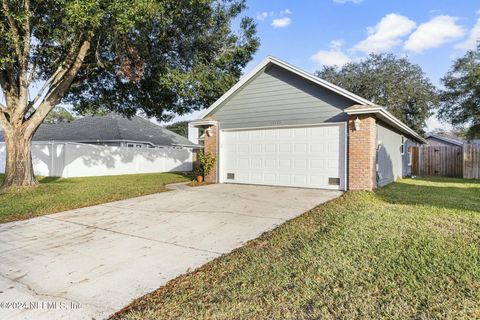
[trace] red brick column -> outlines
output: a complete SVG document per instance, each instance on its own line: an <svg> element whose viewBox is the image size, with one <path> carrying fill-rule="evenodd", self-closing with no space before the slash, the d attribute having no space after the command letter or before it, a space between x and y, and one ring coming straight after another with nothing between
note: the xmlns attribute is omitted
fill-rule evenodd
<svg viewBox="0 0 480 320"><path fill-rule="evenodd" d="M374 116L370 114L363 115L350 115L348 121L348 190L373 190L376 186L376 120ZM360 129L355 131L354 121L358 118L360 121Z"/></svg>
<svg viewBox="0 0 480 320"><path fill-rule="evenodd" d="M217 178L218 156L218 126L214 125L206 129L210 131L210 133L209 134L205 133L204 146L204 152L207 153L207 152L213 154L216 158L216 162L214 167L209 174L205 177L205 181L211 183L216 183L218 182Z"/></svg>

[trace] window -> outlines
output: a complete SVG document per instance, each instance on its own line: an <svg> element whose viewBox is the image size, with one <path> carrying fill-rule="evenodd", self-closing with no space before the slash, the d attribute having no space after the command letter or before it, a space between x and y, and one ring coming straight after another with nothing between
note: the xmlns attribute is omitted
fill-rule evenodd
<svg viewBox="0 0 480 320"><path fill-rule="evenodd" d="M135 145L131 143L127 143L127 147L134 147Z"/></svg>
<svg viewBox="0 0 480 320"><path fill-rule="evenodd" d="M412 166L413 159L413 155L412 148L411 146L408 151L409 152L408 159L408 166Z"/></svg>
<svg viewBox="0 0 480 320"><path fill-rule="evenodd" d="M404 155L405 151L405 138L403 135L401 138L401 155Z"/></svg>

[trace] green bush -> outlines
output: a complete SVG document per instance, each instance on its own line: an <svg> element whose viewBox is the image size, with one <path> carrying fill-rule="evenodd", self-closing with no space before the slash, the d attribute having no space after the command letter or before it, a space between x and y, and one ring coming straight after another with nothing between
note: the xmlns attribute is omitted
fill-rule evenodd
<svg viewBox="0 0 480 320"><path fill-rule="evenodd" d="M206 176L210 173L214 166L216 162L216 156L209 152L205 153L202 149L199 154L199 159L201 164L201 168L203 171L203 175Z"/></svg>

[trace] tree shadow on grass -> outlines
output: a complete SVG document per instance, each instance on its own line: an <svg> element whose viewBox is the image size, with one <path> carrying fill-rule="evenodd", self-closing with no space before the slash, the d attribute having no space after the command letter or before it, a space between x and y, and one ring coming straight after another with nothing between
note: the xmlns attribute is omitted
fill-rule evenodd
<svg viewBox="0 0 480 320"><path fill-rule="evenodd" d="M62 178L60 177L38 177L39 182L43 184L46 184L50 183L57 182Z"/></svg>
<svg viewBox="0 0 480 320"><path fill-rule="evenodd" d="M459 210L466 210L480 212L480 181L476 180L453 179L439 178L423 178L418 180L406 179L386 186L375 191L376 195L384 201L393 204L422 205Z"/></svg>

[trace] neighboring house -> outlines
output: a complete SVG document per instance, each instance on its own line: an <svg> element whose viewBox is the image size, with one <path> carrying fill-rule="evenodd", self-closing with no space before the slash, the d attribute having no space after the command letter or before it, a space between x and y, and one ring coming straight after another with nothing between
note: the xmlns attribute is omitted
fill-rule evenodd
<svg viewBox="0 0 480 320"><path fill-rule="evenodd" d="M216 154L218 159L216 170L206 178L209 182L236 183L350 190L370 190L378 186L382 186L410 173L410 147L427 141L380 106L273 57L268 57L228 91L202 114L199 119L189 124L189 138L193 143L198 143L198 128L205 129L204 146L206 151Z"/></svg>
<svg viewBox="0 0 480 320"><path fill-rule="evenodd" d="M461 149L464 143L463 141L458 140L441 136L437 135L429 135L426 137L427 143L428 145L435 146L448 146L457 147Z"/></svg>
<svg viewBox="0 0 480 320"><path fill-rule="evenodd" d="M69 122L42 124L34 135L32 146L32 155L35 174L45 176L75 177L129 174L175 171L191 171L195 155L195 150L200 147L192 143L188 139L138 116L129 119L113 113L105 116L89 116ZM5 145L0 143L0 171L4 172L6 150ZM0 131L0 141L3 142L3 136Z"/></svg>
<svg viewBox="0 0 480 320"><path fill-rule="evenodd" d="M139 116L134 116L130 119L124 117L116 113L112 113L104 116L89 116L77 119L71 122L64 122L48 124L42 124L33 137L33 141L41 141L72 142L110 146L137 147L149 148L156 147L196 147L188 139Z"/></svg>
<svg viewBox="0 0 480 320"><path fill-rule="evenodd" d="M89 116L69 122L49 123L40 125L33 138L33 142L70 142L108 146L115 146L145 148L169 148L198 147L186 138L158 125L153 123L148 120L138 116L134 116L130 119L124 117L116 113L112 113L104 116ZM3 134L0 130L0 142L4 141Z"/></svg>

